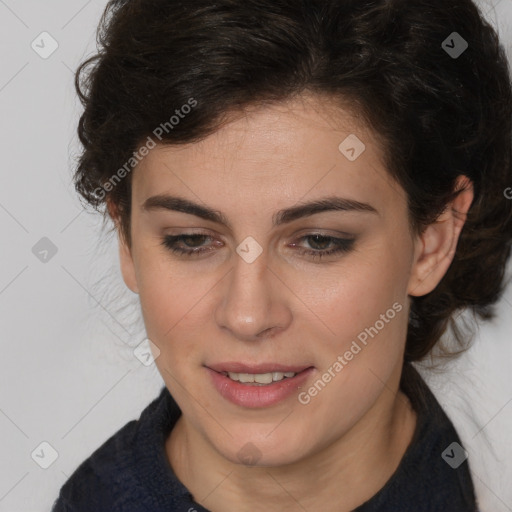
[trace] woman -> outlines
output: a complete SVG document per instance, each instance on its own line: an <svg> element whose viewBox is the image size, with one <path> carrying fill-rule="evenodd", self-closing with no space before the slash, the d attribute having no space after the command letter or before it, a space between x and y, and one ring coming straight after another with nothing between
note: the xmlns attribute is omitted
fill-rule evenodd
<svg viewBox="0 0 512 512"><path fill-rule="evenodd" d="M112 219L119 236L120 265L127 288L139 295L147 336L165 386L137 421L128 423L84 461L62 488L53 510L178 511L478 511L467 455L453 425L411 363L427 356L450 324L464 347L469 341L453 324L454 314L466 306L486 320L503 289L503 273L510 249L512 209L503 192L511 184L511 93L509 69L496 35L470 0L394 0L218 0L114 0L109 2L100 26L100 50L77 71L77 87L85 108L78 130L84 148L74 180L81 197Z"/></svg>

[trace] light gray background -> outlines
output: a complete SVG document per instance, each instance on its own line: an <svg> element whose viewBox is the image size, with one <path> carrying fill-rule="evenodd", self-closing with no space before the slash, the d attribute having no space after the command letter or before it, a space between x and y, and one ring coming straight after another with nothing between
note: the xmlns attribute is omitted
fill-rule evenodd
<svg viewBox="0 0 512 512"><path fill-rule="evenodd" d="M101 216L84 213L70 180L77 148L76 125L81 109L73 88L73 73L79 62L95 50L95 29L106 4L106 0L0 0L0 141L1 147L0 240L0 512L48 512L62 484L78 465L125 423L138 417L143 408L156 397L163 383L154 365L146 367L133 355L133 348L145 338L143 325L138 315L137 297L126 289L119 273L115 235L100 245ZM493 323L483 324L470 352L448 365L449 373L422 371L454 423L469 454L473 476L483 512L512 512L512 376L512 287L499 305L499 318ZM512 0L482 3L487 17L496 25L508 51L512 42ZM50 33L60 47L48 58L43 60L30 45L44 30ZM34 256L32 247L43 237L47 236L59 250L46 264ZM39 445L47 441L59 454L49 469L42 469L31 456L43 463L51 455L48 449Z"/></svg>

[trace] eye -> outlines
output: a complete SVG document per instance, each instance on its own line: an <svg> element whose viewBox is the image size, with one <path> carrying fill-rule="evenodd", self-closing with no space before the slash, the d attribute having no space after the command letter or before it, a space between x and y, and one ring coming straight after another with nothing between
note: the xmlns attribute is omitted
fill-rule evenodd
<svg viewBox="0 0 512 512"><path fill-rule="evenodd" d="M353 249L355 239L351 238L342 238L327 236L320 234L308 234L298 239L298 241L307 241L311 249L300 248L298 253L317 259L329 256L346 253ZM215 239L207 234L188 233L177 235L166 235L162 241L162 245L172 252L176 254L189 257L198 255L213 251L215 248L211 245L206 245L207 242ZM300 247L297 242L289 245L295 247Z"/></svg>
<svg viewBox="0 0 512 512"><path fill-rule="evenodd" d="M355 239L351 238L340 238L318 234L309 234L300 238L299 240L307 240L309 245L315 250L301 250L301 254L306 254L314 258L320 259L324 257L339 254L346 253L353 249ZM297 244L293 242L292 246L296 246ZM330 246L330 250L326 248ZM315 249L315 246L320 248Z"/></svg>
<svg viewBox="0 0 512 512"><path fill-rule="evenodd" d="M174 253L182 255L193 255L211 251L212 249L205 248L201 243L208 239L212 239L213 238L205 234L189 233L188 234L174 235L168 235L163 238L162 245ZM179 244L185 244L184 246Z"/></svg>

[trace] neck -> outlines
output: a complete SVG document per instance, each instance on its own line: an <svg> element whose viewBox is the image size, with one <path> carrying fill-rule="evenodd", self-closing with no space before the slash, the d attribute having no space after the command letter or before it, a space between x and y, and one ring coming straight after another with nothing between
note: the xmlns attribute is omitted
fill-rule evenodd
<svg viewBox="0 0 512 512"><path fill-rule="evenodd" d="M387 387L377 402L345 435L324 446L313 454L292 464L278 467L245 466L233 463L221 456L201 434L181 416L167 440L166 449L168 458L178 479L188 488L197 502L212 512L266 512L316 510L343 512L351 511L375 495L385 484L396 470L412 438L416 424L416 416L407 397L401 391L391 392Z"/></svg>

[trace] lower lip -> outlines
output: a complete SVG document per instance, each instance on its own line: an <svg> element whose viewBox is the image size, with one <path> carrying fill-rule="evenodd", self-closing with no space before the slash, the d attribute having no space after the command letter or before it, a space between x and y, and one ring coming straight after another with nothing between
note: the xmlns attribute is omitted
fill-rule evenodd
<svg viewBox="0 0 512 512"><path fill-rule="evenodd" d="M280 402L297 392L299 387L306 381L313 372L315 368L311 367L290 378L286 378L277 382L262 386L239 383L222 374L208 368L213 384L221 396L233 403L240 406L251 408L258 408L271 406Z"/></svg>

